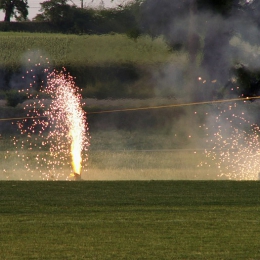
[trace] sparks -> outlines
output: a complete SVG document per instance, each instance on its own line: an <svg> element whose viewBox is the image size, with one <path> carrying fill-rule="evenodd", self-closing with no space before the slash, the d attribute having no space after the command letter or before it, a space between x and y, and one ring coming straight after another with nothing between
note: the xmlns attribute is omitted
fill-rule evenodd
<svg viewBox="0 0 260 260"><path fill-rule="evenodd" d="M219 170L219 177L223 177L228 179L243 180L256 180L260 167L260 132L259 128L256 124L252 124L245 114L244 112L238 112L242 108L236 104L230 105L224 104L218 107L219 112L215 118L215 122L211 122L207 130L207 136L211 136L206 141L210 146L205 152L206 157L211 158ZM242 104L243 108L245 108L245 104Z"/></svg>
<svg viewBox="0 0 260 260"><path fill-rule="evenodd" d="M45 68L46 78L46 83L39 91L41 95L48 98L39 98L39 93L35 94L32 83L25 91L30 99L26 104L24 108L32 119L30 120L26 119L16 122L21 134L27 138L20 141L21 145L20 149L24 151L37 151L32 164L31 158L27 157L25 162L25 166L28 171L32 172L36 170L41 174L40 179L68 179L73 176L77 179L81 178L82 169L86 166L89 140L88 126L86 120L86 114L82 108L81 102L82 98L78 88L75 84L74 79L64 69L60 72L56 71L49 72ZM71 174L67 173L70 164L70 170ZM15 144L19 143L19 139L16 139Z"/></svg>

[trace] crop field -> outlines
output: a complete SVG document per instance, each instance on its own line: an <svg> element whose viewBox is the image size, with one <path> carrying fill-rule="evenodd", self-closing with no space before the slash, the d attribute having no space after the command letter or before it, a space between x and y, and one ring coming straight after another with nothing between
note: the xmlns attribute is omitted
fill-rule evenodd
<svg viewBox="0 0 260 260"><path fill-rule="evenodd" d="M0 65L5 65L22 64L26 62L26 57L29 56L30 52L38 52L50 60L53 65L58 66L64 66L73 64L75 66L82 65L87 66L87 65L119 63L126 63L149 64L169 61L176 56L170 53L166 44L162 38L153 39L147 36L143 36L135 41L131 40L125 35L84 35L80 36L76 35L50 34L28 33L20 33L0 32L1 41L0 44L1 51L0 56Z"/></svg>
<svg viewBox="0 0 260 260"><path fill-rule="evenodd" d="M154 39L148 36L140 36L137 40L133 40L122 34L98 35L70 35L49 33L0 32L1 41L0 44L1 51L0 56L0 66L17 66L26 63L26 59L30 56L31 53L39 54L49 59L52 65L57 66L64 66L71 65L75 66L82 65L97 65L116 64L133 63L141 65L145 65L177 61L179 63L183 63L187 62L187 53L181 52L171 52L162 36ZM249 52L253 47L240 41L238 37L233 37L229 43L233 46L240 46L244 51Z"/></svg>
<svg viewBox="0 0 260 260"><path fill-rule="evenodd" d="M0 249L1 259L208 259L260 259L259 245L260 235L260 182L252 181L241 182L223 181L119 181L95 182L91 181L73 182L0 181L0 223L1 227L0 240Z"/></svg>
<svg viewBox="0 0 260 260"><path fill-rule="evenodd" d="M0 44L1 51L0 56L0 73L1 77L0 95L4 96L3 91L13 89L22 88L21 83L21 77L24 82L31 82L31 77L37 79L35 83L36 85L45 78L45 69L48 68L51 72L54 68L58 71L65 67L68 72L74 77L77 85L84 90L82 93L84 97L107 98L143 98L154 97L154 85L151 79L151 74L158 72L159 68L171 62L178 62L179 65L183 64L187 64L187 54L183 52L177 54L169 50L167 45L162 37L156 38L152 38L148 36L141 36L137 40L133 40L122 34L98 35L74 35L30 33L22 33L0 32L1 41Z"/></svg>

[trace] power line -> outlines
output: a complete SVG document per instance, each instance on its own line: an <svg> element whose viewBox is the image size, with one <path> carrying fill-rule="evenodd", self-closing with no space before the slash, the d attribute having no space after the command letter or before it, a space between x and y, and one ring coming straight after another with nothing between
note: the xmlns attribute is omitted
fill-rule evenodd
<svg viewBox="0 0 260 260"><path fill-rule="evenodd" d="M213 104L230 102L239 101L248 101L258 99L260 99L260 96L253 96L255 97L237 98L230 99L216 100L211 101L193 102L188 103L172 104L168 105L152 106L143 107L135 108L118 109L110 110L105 110L97 111L87 112L88 116L90 114L96 114L111 113L120 112L139 111L143 110L160 109L167 108L180 107L189 106L200 105ZM47 116L30 116L32 117L25 116L27 117L22 117L4 118L0 118L0 121L6 121L17 120L28 119L47 118Z"/></svg>
<svg viewBox="0 0 260 260"><path fill-rule="evenodd" d="M0 121L8 121L15 120L28 119L32 119L43 118L47 118L47 116L34 116L36 117L32 116L31 117L25 116L27 117L20 117L6 118L0 118Z"/></svg>
<svg viewBox="0 0 260 260"><path fill-rule="evenodd" d="M248 101L254 99L260 99L260 96L254 96L256 97L237 98L232 99L216 100L211 101L195 102L186 103L176 104L164 105L158 106L154 106L135 108L118 109L112 110L106 110L102 111L88 112L88 114L95 114L108 113L119 112L136 111L141 110L160 109L164 108L181 107L186 106L201 105L210 104L221 103L237 101Z"/></svg>

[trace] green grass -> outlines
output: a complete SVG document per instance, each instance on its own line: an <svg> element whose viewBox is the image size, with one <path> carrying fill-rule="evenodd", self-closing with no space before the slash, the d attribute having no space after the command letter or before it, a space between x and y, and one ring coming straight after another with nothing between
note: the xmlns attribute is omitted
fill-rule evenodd
<svg viewBox="0 0 260 260"><path fill-rule="evenodd" d="M5 65L25 63L27 58L33 57L35 59L37 55L29 53L31 52L40 51L38 56L42 55L50 60L54 65L61 66L72 65L76 66L81 65L85 66L89 65L119 63L117 64L125 63L148 64L166 62L177 57L175 54L170 53L166 44L162 38L153 39L147 36L143 36L135 41L131 40L125 35L118 34L112 35L85 35L81 36L75 35L32 33L20 33L0 32L0 49L2 50L0 54L0 64Z"/></svg>
<svg viewBox="0 0 260 260"><path fill-rule="evenodd" d="M1 181L0 186L0 223L1 227L0 240L0 251L1 259L260 259L259 245L260 233L260 182L202 181L103 182L27 182Z"/></svg>

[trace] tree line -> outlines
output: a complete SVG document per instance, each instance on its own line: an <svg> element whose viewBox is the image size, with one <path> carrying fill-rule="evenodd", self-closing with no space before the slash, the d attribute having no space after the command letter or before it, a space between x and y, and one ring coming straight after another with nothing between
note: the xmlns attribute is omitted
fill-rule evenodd
<svg viewBox="0 0 260 260"><path fill-rule="evenodd" d="M80 8L75 5L70 5L68 0L53 0L41 2L40 13L35 16L30 22L27 17L29 8L27 0L0 0L0 8L5 14L4 19L5 25L1 25L0 30L4 30L8 31L11 27L13 31L16 27L21 29L21 24L12 25L11 18L15 18L19 22L23 24L23 31L31 31L34 27L29 23L37 23L38 31L44 32L44 30L55 32L70 33L74 33L78 34L82 33L95 34L103 34L111 32L120 33L127 33L133 37L138 37L140 31L138 28L138 13L142 0L137 0L123 6L119 5L117 8L107 9L99 8L95 9L91 8ZM28 22L25 26L24 22Z"/></svg>

